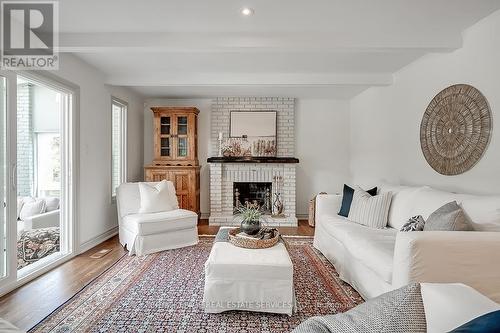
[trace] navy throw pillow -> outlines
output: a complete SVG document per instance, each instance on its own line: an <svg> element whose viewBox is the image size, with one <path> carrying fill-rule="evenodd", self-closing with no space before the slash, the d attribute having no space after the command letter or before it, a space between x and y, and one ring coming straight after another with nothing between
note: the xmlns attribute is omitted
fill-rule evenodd
<svg viewBox="0 0 500 333"><path fill-rule="evenodd" d="M451 331L450 333L500 333L500 310L496 310L498 311L491 312L478 317L470 321Z"/></svg>
<svg viewBox="0 0 500 333"><path fill-rule="evenodd" d="M342 203L340 210L338 214L339 215L344 217L348 217L351 205L353 199L354 189L349 186L345 184L344 183ZM367 191L370 195L375 196L377 193L377 187L375 187Z"/></svg>

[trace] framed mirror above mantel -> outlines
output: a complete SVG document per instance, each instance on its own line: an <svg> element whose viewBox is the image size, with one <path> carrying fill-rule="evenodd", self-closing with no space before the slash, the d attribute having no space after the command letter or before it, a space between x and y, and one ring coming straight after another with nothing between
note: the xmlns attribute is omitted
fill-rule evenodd
<svg viewBox="0 0 500 333"><path fill-rule="evenodd" d="M230 120L229 137L224 141L220 138L221 155L228 157L230 156L263 157L275 157L277 153L277 111L269 110L234 110L230 112Z"/></svg>

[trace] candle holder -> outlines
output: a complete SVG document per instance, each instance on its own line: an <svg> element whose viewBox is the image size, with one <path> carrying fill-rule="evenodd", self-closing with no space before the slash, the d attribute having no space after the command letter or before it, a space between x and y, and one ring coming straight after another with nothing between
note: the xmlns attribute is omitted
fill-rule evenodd
<svg viewBox="0 0 500 333"><path fill-rule="evenodd" d="M223 156L222 149L223 151L223 137L222 132L219 132L218 139L218 156L221 157Z"/></svg>
<svg viewBox="0 0 500 333"><path fill-rule="evenodd" d="M273 177L274 181L274 198L272 210L272 217L285 217L284 210L284 206L282 201L281 192L281 184L283 179L282 176L275 176Z"/></svg>

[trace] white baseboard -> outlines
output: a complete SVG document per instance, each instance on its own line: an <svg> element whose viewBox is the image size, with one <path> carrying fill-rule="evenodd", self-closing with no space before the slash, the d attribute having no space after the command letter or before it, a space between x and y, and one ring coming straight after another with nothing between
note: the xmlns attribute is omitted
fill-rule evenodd
<svg viewBox="0 0 500 333"><path fill-rule="evenodd" d="M200 219L208 219L210 217L210 213L201 213L200 215Z"/></svg>
<svg viewBox="0 0 500 333"><path fill-rule="evenodd" d="M83 243L79 245L78 250L78 254L80 254L87 251L103 242L112 237L118 234L118 226L117 226Z"/></svg>

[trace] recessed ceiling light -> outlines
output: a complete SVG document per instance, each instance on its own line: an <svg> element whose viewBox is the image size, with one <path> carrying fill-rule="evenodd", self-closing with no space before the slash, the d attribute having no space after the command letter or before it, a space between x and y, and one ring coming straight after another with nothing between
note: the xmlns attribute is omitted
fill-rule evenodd
<svg viewBox="0 0 500 333"><path fill-rule="evenodd" d="M253 9L248 7L245 7L241 9L241 11L242 15L246 16L250 16L254 14L254 10Z"/></svg>

